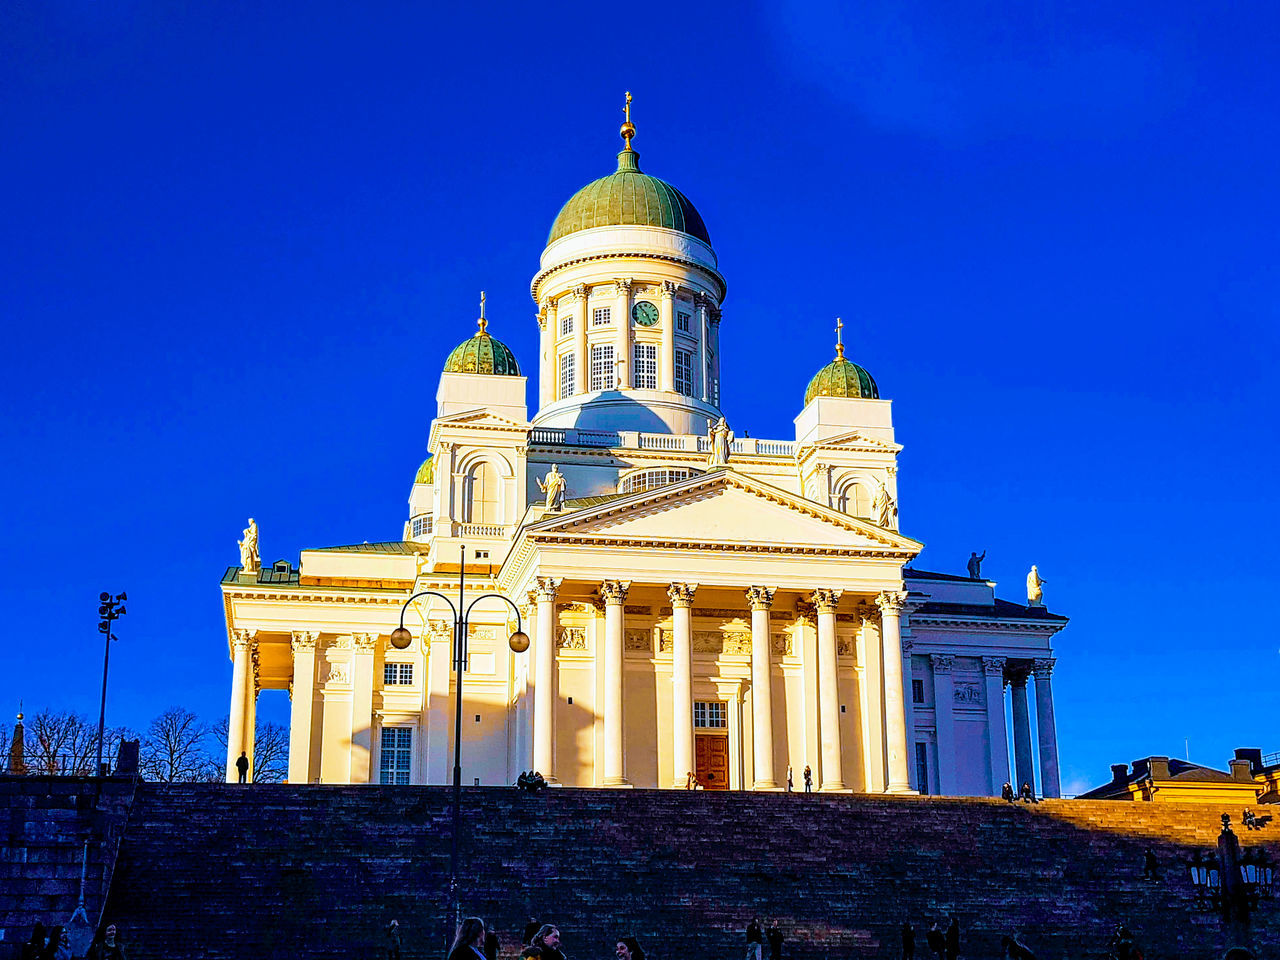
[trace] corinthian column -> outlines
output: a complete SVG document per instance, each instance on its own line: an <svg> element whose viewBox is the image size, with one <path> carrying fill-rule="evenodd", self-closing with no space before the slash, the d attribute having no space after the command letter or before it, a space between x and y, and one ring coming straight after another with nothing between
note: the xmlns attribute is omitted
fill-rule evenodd
<svg viewBox="0 0 1280 960"><path fill-rule="evenodd" d="M779 786L775 777L772 709L772 693L770 651L771 642L769 616L775 589L764 587L751 587L745 592L751 607L751 681L752 689L754 790L776 790Z"/></svg>
<svg viewBox="0 0 1280 960"><path fill-rule="evenodd" d="M674 742L673 747L673 787L683 788L687 775L694 770L694 741L692 707L692 648L691 607L698 584L674 583L669 586L668 594L672 604L673 616L672 652L673 656L672 677L672 701Z"/></svg>
<svg viewBox="0 0 1280 960"><path fill-rule="evenodd" d="M547 300L537 317L540 333L539 400L539 410L555 399L555 380L558 376L558 354L556 346L558 338L557 308L555 300Z"/></svg>
<svg viewBox="0 0 1280 960"><path fill-rule="evenodd" d="M310 776L311 736L315 690L315 653L319 632L293 631L291 639L291 647L293 658L289 750L288 759L288 783L301 784L309 782Z"/></svg>
<svg viewBox="0 0 1280 960"><path fill-rule="evenodd" d="M694 362L698 367L694 372L696 388L695 394L705 402L709 400L710 394L709 359L710 355L709 350L710 337L708 312L709 302L705 294L699 292L694 295L694 300L698 332L698 346Z"/></svg>
<svg viewBox="0 0 1280 960"><path fill-rule="evenodd" d="M590 362L587 333L589 321L588 312L588 287L584 285L577 285L572 292L575 312L573 333L574 341L574 382L571 394L581 394L588 391L590 384Z"/></svg>
<svg viewBox="0 0 1280 960"><path fill-rule="evenodd" d="M1041 770L1042 796L1055 798L1060 796L1060 788L1054 712L1051 684L1051 675L1054 663L1053 659L1036 659L1033 664L1036 692L1038 736Z"/></svg>
<svg viewBox="0 0 1280 960"><path fill-rule="evenodd" d="M662 336L658 378L658 389L669 392L674 391L674 353L675 331L674 303L677 285L670 281L663 281L660 291L660 324Z"/></svg>
<svg viewBox="0 0 1280 960"><path fill-rule="evenodd" d="M945 797L956 794L955 771L957 761L955 747L954 706L955 687L952 672L954 656L935 654L930 656L933 674L935 725L937 746L939 790Z"/></svg>
<svg viewBox="0 0 1280 960"><path fill-rule="evenodd" d="M605 605L604 684L604 748L602 785L607 786L622 786L628 783L624 775L623 738L623 664L624 604L630 585L630 581L604 581L599 590Z"/></svg>
<svg viewBox="0 0 1280 960"><path fill-rule="evenodd" d="M232 637L233 671L228 728L226 778L228 783L237 783L239 774L235 764L241 752L248 750L245 741L245 722L250 691L250 660L256 646L256 631L235 630Z"/></svg>
<svg viewBox="0 0 1280 960"><path fill-rule="evenodd" d="M1008 746L1004 710L1003 681L1005 662L1004 657L983 657L982 661L986 680L986 703L991 771L990 795L999 796L1003 783L1009 782Z"/></svg>
<svg viewBox="0 0 1280 960"><path fill-rule="evenodd" d="M357 633L353 635L352 678L352 709L351 740L352 746L350 783L372 783L371 770L372 742L372 704L373 670L377 634Z"/></svg>
<svg viewBox="0 0 1280 960"><path fill-rule="evenodd" d="M836 608L842 591L821 589L813 592L811 599L817 611L817 631L819 682L820 741L822 759L820 789L824 791L841 791L845 789L842 773L842 746L839 719L839 696L836 639Z"/></svg>
<svg viewBox="0 0 1280 960"><path fill-rule="evenodd" d="M907 755L907 740L903 683L902 651L900 633L900 617L908 595L900 591L884 591L875 600L881 611L881 630L884 676L885 731L888 765L888 781L886 793L911 793Z"/></svg>
<svg viewBox="0 0 1280 960"><path fill-rule="evenodd" d="M555 683L555 602L561 578L539 577L536 582L537 618L536 630L534 706L534 735L533 766L550 782L555 782L553 758Z"/></svg>
<svg viewBox="0 0 1280 960"><path fill-rule="evenodd" d="M632 383L630 347L631 317L630 319L632 281L628 279L620 279L615 281L617 296L615 311L616 336L615 361L618 378L617 389L627 389Z"/></svg>
<svg viewBox="0 0 1280 960"><path fill-rule="evenodd" d="M1034 773L1027 692L1027 674L1023 671L1011 674L1009 681L1011 692L1011 711L1013 723L1014 754L1016 778L1014 786L1019 789L1023 783L1030 784L1034 791Z"/></svg>

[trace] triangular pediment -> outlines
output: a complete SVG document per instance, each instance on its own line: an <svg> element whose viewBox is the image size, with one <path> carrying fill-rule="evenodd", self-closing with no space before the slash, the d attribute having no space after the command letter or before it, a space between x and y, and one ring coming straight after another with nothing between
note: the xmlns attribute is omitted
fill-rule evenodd
<svg viewBox="0 0 1280 960"><path fill-rule="evenodd" d="M747 549L775 548L788 551L817 549L914 556L923 546L896 532L841 513L728 470L705 475L638 494L622 497L566 514L548 516L525 529L530 539L547 542L566 539L665 544L685 544Z"/></svg>
<svg viewBox="0 0 1280 960"><path fill-rule="evenodd" d="M807 444L803 447L806 453L824 449L868 449L892 453L900 452L902 447L895 443L867 435L857 430L853 430L845 433Z"/></svg>
<svg viewBox="0 0 1280 960"><path fill-rule="evenodd" d="M435 418L434 426L438 427L455 426L463 426L525 429L527 425L498 416L484 409L477 409Z"/></svg>

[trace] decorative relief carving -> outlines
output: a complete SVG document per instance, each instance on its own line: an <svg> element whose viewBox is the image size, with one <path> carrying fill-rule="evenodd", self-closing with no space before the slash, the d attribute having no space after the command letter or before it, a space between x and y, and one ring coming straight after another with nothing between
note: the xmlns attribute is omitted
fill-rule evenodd
<svg viewBox="0 0 1280 960"><path fill-rule="evenodd" d="M629 295L633 285L633 280L629 279L615 279L614 283L616 290L618 296Z"/></svg>
<svg viewBox="0 0 1280 960"><path fill-rule="evenodd" d="M350 684L351 680L350 667L349 663L331 663L329 665L325 681L326 683L343 684Z"/></svg>
<svg viewBox="0 0 1280 960"><path fill-rule="evenodd" d="M724 644L724 635L718 631L694 631L692 637L692 651L696 653L722 653Z"/></svg>
<svg viewBox="0 0 1280 960"><path fill-rule="evenodd" d="M806 622L812 624L815 620L817 611L815 605L805 600L797 600L795 604L795 618L800 621Z"/></svg>
<svg viewBox="0 0 1280 960"><path fill-rule="evenodd" d="M667 280L661 282L660 289L660 294L663 299L675 299L677 287L673 281Z"/></svg>
<svg viewBox="0 0 1280 960"><path fill-rule="evenodd" d="M1056 661L1052 659L1037 659L1033 661L1033 672L1035 677L1038 682L1048 681L1051 677L1054 665Z"/></svg>
<svg viewBox="0 0 1280 960"><path fill-rule="evenodd" d="M771 650L773 654L780 656L794 656L794 645L793 638L788 634L774 634L771 638Z"/></svg>
<svg viewBox="0 0 1280 960"><path fill-rule="evenodd" d="M246 649L252 651L256 646L256 639L257 631L251 630L234 630L232 637L232 643L234 647Z"/></svg>
<svg viewBox="0 0 1280 960"><path fill-rule="evenodd" d="M697 588L697 584L681 583L672 583L667 591L673 607L691 607Z"/></svg>
<svg viewBox="0 0 1280 960"><path fill-rule="evenodd" d="M295 654L301 650L314 650L321 634L317 631L293 631L291 635L291 648Z"/></svg>
<svg viewBox="0 0 1280 960"><path fill-rule="evenodd" d="M930 658L933 670L935 674L951 674L953 667L954 657L949 655L931 654Z"/></svg>
<svg viewBox="0 0 1280 960"><path fill-rule="evenodd" d="M624 639L624 649L628 651L636 651L651 652L651 631L638 629L626 629Z"/></svg>
<svg viewBox="0 0 1280 960"><path fill-rule="evenodd" d="M850 637L842 636L838 635L836 644L837 648L837 655L841 657L850 657L855 656L856 646L854 639Z"/></svg>
<svg viewBox="0 0 1280 960"><path fill-rule="evenodd" d="M954 702L969 705L983 705L984 699L982 684L974 682L957 681L954 686Z"/></svg>
<svg viewBox="0 0 1280 960"><path fill-rule="evenodd" d="M475 639L493 641L497 639L497 629L492 626L473 625L469 625L468 634L469 637Z"/></svg>
<svg viewBox="0 0 1280 960"><path fill-rule="evenodd" d="M900 641L900 646L901 652L905 655L909 655L914 646L914 640L903 638Z"/></svg>
<svg viewBox="0 0 1280 960"><path fill-rule="evenodd" d="M1003 676L1006 660L1006 658L1000 657L983 657L982 662L984 673L989 676Z"/></svg>
<svg viewBox="0 0 1280 960"><path fill-rule="evenodd" d="M588 286L584 284L579 284L572 289L571 295L575 301L581 301L587 298L589 290Z"/></svg>
<svg viewBox="0 0 1280 960"><path fill-rule="evenodd" d="M811 599L819 614L834 614L843 590L819 589L812 592Z"/></svg>
<svg viewBox="0 0 1280 960"><path fill-rule="evenodd" d="M643 605L635 605L628 604L624 606L625 614L632 615L649 616L652 612L651 607Z"/></svg>
<svg viewBox="0 0 1280 960"><path fill-rule="evenodd" d="M353 644L352 636L348 635L338 635L328 642L328 647L334 649L351 649Z"/></svg>
<svg viewBox="0 0 1280 960"><path fill-rule="evenodd" d="M883 614L890 615L900 615L907 601L907 593L903 591L883 591L875 598L875 602Z"/></svg>
<svg viewBox="0 0 1280 960"><path fill-rule="evenodd" d="M746 632L730 632L723 635L723 653L733 655L751 655L751 634Z"/></svg>
<svg viewBox="0 0 1280 960"><path fill-rule="evenodd" d="M542 600L554 602L563 578L543 577L537 577L535 591L539 600Z"/></svg>
<svg viewBox="0 0 1280 960"><path fill-rule="evenodd" d="M769 610L772 605L776 588L772 588L760 586L752 586L745 593L752 610Z"/></svg>
<svg viewBox="0 0 1280 960"><path fill-rule="evenodd" d="M354 646L357 651L371 654L374 650L378 639L378 634L372 633L357 633L352 635Z"/></svg>
<svg viewBox="0 0 1280 960"><path fill-rule="evenodd" d="M586 629L581 627L562 627L558 636L557 647L561 649L587 651Z"/></svg>
<svg viewBox="0 0 1280 960"><path fill-rule="evenodd" d="M615 605L620 605L624 604L631 585L631 581L611 580L601 582L600 595L606 604Z"/></svg>
<svg viewBox="0 0 1280 960"><path fill-rule="evenodd" d="M659 653L671 654L672 646L673 640L672 631L668 630L661 630L659 633L659 643L658 647Z"/></svg>
<svg viewBox="0 0 1280 960"><path fill-rule="evenodd" d="M728 620L746 622L748 616L742 609L728 608L696 608L691 612L693 617Z"/></svg>

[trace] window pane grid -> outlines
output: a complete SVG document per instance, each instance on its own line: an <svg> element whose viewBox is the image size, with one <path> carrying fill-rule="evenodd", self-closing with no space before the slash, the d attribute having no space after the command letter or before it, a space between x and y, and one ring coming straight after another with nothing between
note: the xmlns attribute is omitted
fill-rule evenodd
<svg viewBox="0 0 1280 960"><path fill-rule="evenodd" d="M560 314L560 333L562 337L573 332L573 313L567 310Z"/></svg>
<svg viewBox="0 0 1280 960"><path fill-rule="evenodd" d="M572 396L575 390L575 355L571 353L560 356L559 371L559 395L561 399Z"/></svg>
<svg viewBox="0 0 1280 960"><path fill-rule="evenodd" d="M677 312L677 330L683 332L689 332L690 328L690 314L686 312Z"/></svg>
<svg viewBox="0 0 1280 960"><path fill-rule="evenodd" d="M635 344L634 349L634 386L638 389L657 389L657 346L647 344Z"/></svg>
<svg viewBox="0 0 1280 960"><path fill-rule="evenodd" d="M676 392L682 395L689 396L693 395L692 370L692 355L690 351L676 349L674 353L674 379Z"/></svg>
<svg viewBox="0 0 1280 960"><path fill-rule="evenodd" d="M608 325L611 321L611 307L594 308L592 315L592 326Z"/></svg>
<svg viewBox="0 0 1280 960"><path fill-rule="evenodd" d="M612 343L602 345L593 345L590 349L590 391L613 389L614 385L614 349Z"/></svg>
<svg viewBox="0 0 1280 960"><path fill-rule="evenodd" d="M693 706L694 726L699 728L720 729L727 728L727 707L725 703L717 701L695 701Z"/></svg>
<svg viewBox="0 0 1280 960"><path fill-rule="evenodd" d="M381 730L380 745L380 782L384 784L406 785L410 783L412 742L412 730L404 727L385 727Z"/></svg>

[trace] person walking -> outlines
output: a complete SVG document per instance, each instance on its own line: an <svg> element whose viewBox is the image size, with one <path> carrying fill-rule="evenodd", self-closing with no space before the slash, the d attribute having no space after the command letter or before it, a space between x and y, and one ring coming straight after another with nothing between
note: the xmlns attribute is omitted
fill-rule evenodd
<svg viewBox="0 0 1280 960"><path fill-rule="evenodd" d="M238 781L241 785L247 783L247 777L250 764L245 751L242 752L235 763L236 768L238 772Z"/></svg>
<svg viewBox="0 0 1280 960"><path fill-rule="evenodd" d="M776 918L771 923L766 935L770 950L770 960L782 960L782 946L784 939L779 927Z"/></svg>
<svg viewBox="0 0 1280 960"><path fill-rule="evenodd" d="M540 948L542 960L567 960L561 948L560 932L556 926L551 924L544 924L535 935L531 945Z"/></svg>
<svg viewBox="0 0 1280 960"><path fill-rule="evenodd" d="M470 917L463 920L459 926L448 956L448 960L486 960L483 949L486 933L486 925L482 919L475 917Z"/></svg>
<svg viewBox="0 0 1280 960"><path fill-rule="evenodd" d="M956 915L952 913L950 922L945 935L946 960L956 960L959 952L960 927Z"/></svg>
<svg viewBox="0 0 1280 960"><path fill-rule="evenodd" d="M804 790L805 793L812 793L813 777L811 766L806 765L803 772Z"/></svg>
<svg viewBox="0 0 1280 960"><path fill-rule="evenodd" d="M746 939L747 943L746 960L762 960L763 932L758 918L752 918L746 928Z"/></svg>
<svg viewBox="0 0 1280 960"><path fill-rule="evenodd" d="M910 921L904 921L901 932L902 950L902 960L914 960L915 940L915 936L914 929Z"/></svg>

